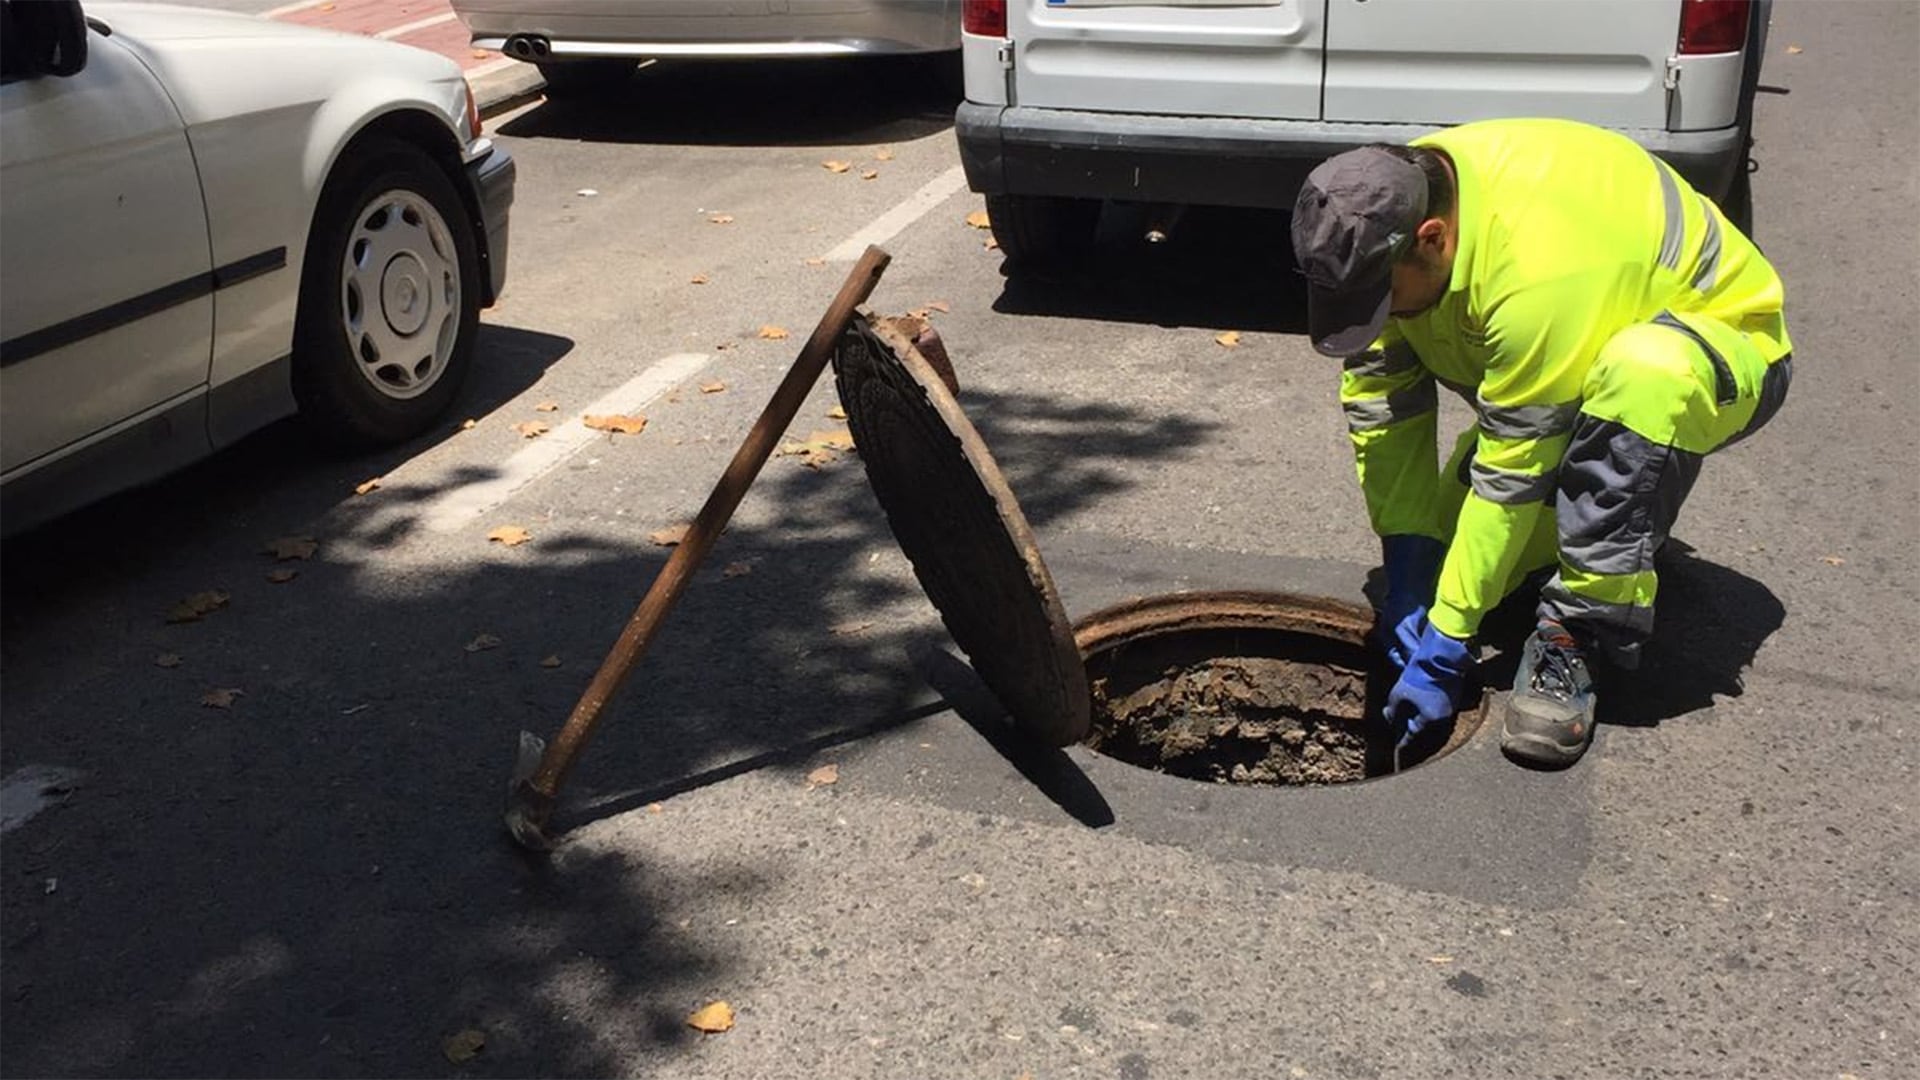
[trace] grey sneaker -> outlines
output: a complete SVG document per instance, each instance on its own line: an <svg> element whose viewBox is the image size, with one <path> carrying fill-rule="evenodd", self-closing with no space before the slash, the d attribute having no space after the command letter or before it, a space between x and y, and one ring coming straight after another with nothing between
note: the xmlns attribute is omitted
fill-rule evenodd
<svg viewBox="0 0 1920 1080"><path fill-rule="evenodd" d="M1541 622L1524 645L1513 688L1506 705L1501 748L1513 757L1541 765L1566 766L1578 761L1591 742L1596 708L1596 698L1588 665L1577 641L1558 623Z"/></svg>

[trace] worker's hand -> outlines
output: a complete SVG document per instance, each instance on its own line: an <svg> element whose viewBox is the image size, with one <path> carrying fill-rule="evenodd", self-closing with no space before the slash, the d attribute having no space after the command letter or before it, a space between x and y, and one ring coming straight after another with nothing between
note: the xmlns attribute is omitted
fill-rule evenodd
<svg viewBox="0 0 1920 1080"><path fill-rule="evenodd" d="M1379 610L1374 632L1378 642L1398 669L1404 669L1418 639L1418 629L1409 638L1401 632L1403 625L1416 616L1424 617L1426 607L1432 602L1437 578L1445 552L1445 546L1433 538L1417 535L1395 535L1382 537L1382 563L1386 586L1384 600Z"/></svg>
<svg viewBox="0 0 1920 1080"><path fill-rule="evenodd" d="M1385 719L1399 746L1403 746L1427 726L1443 722L1455 713L1467 679L1476 663L1468 642L1445 635L1423 619L1416 646L1402 673L1389 695L1385 710Z"/></svg>

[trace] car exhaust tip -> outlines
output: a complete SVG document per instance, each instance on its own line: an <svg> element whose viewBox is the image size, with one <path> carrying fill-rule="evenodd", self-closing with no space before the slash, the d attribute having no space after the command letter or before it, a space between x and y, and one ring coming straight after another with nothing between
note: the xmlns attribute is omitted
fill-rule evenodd
<svg viewBox="0 0 1920 1080"><path fill-rule="evenodd" d="M509 56L519 60L532 62L546 59L550 52L550 43L545 37L521 34L509 37L502 50Z"/></svg>

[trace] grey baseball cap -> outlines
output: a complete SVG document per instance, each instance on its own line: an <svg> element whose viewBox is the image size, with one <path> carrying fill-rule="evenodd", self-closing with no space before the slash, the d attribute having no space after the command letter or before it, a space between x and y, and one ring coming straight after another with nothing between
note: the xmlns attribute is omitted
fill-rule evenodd
<svg viewBox="0 0 1920 1080"><path fill-rule="evenodd" d="M1298 196L1290 229L1297 263L1308 280L1308 328L1313 347L1323 355L1345 357L1361 352L1378 336L1390 313L1391 269L1425 215L1428 194L1425 176L1419 167L1377 147L1364 147L1334 156L1316 167L1309 175Z"/></svg>

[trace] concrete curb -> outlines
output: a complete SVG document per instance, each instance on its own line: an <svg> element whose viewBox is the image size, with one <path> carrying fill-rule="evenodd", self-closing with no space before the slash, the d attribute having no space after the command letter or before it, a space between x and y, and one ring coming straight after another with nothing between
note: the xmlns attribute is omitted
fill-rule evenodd
<svg viewBox="0 0 1920 1080"><path fill-rule="evenodd" d="M536 66L512 60L509 66L481 74L470 78L477 109L482 119L488 119L537 96L544 90L545 84Z"/></svg>

